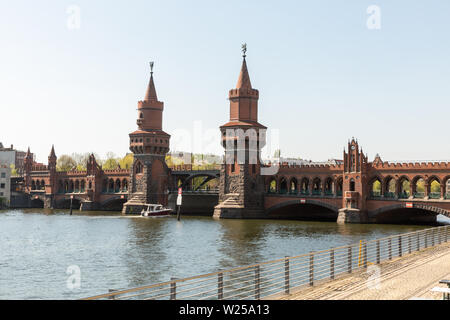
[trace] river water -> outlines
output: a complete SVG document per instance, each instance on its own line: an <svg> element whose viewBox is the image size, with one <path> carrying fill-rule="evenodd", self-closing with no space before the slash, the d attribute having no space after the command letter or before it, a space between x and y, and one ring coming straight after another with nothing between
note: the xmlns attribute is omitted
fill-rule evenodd
<svg viewBox="0 0 450 320"><path fill-rule="evenodd" d="M276 220L215 220L209 217L183 216L180 223L174 217L164 218L122 217L119 213L103 212L77 212L70 216L68 211L60 210L30 209L26 210L0 211L0 299L76 299L103 293L111 289L122 289L166 281L173 277L179 278L296 255L358 242L362 239L372 239L427 228L423 226L337 224L329 222L315 222ZM80 286L73 287L68 280L72 273L67 269L80 271Z"/></svg>

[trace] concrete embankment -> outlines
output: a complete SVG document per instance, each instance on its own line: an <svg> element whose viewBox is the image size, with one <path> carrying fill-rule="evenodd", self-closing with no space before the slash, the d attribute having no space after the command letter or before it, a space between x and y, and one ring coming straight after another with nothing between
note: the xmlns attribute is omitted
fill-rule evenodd
<svg viewBox="0 0 450 320"><path fill-rule="evenodd" d="M443 279L450 279L450 243L445 243L437 246L419 251L378 265L379 269L372 268L344 276L332 281L323 282L313 287L304 288L294 292L290 295L280 297L280 299L307 300L384 300L398 300L419 298L420 299L442 299L442 293L436 293L429 291L434 287L439 286L445 288L447 286L438 282Z"/></svg>

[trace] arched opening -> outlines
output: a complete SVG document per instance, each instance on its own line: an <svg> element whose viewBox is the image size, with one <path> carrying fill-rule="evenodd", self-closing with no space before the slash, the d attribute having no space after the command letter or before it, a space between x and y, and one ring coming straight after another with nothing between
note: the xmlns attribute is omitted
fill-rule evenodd
<svg viewBox="0 0 450 320"><path fill-rule="evenodd" d="M337 180L336 191L336 195L338 196L342 196L343 192L343 178L341 177Z"/></svg>
<svg viewBox="0 0 450 320"><path fill-rule="evenodd" d="M441 185L439 179L435 177L433 177L429 179L428 188L429 188L428 193L428 197L431 199L439 199L441 196Z"/></svg>
<svg viewBox="0 0 450 320"><path fill-rule="evenodd" d="M333 195L333 185L334 183L332 178L330 177L329 177L325 180L324 191L325 195L329 196Z"/></svg>
<svg viewBox="0 0 450 320"><path fill-rule="evenodd" d="M64 193L68 193L69 191L69 183L66 179L64 182Z"/></svg>
<svg viewBox="0 0 450 320"><path fill-rule="evenodd" d="M413 188L413 194L414 198L424 198L425 196L425 188L426 188L425 184L425 180L421 177L415 177L413 180L412 186Z"/></svg>
<svg viewBox="0 0 450 320"><path fill-rule="evenodd" d="M384 197L387 198L395 198L396 196L396 180L392 177L387 177L385 180L385 188Z"/></svg>
<svg viewBox="0 0 450 320"><path fill-rule="evenodd" d="M45 190L45 181L43 180L41 180L41 190Z"/></svg>
<svg viewBox="0 0 450 320"><path fill-rule="evenodd" d="M399 181L399 188L398 197L401 199L405 199L410 197L411 193L411 184L407 177L402 177Z"/></svg>
<svg viewBox="0 0 450 320"><path fill-rule="evenodd" d="M143 168L141 163L140 161L136 161L135 164L135 173L137 174L141 174L143 172Z"/></svg>
<svg viewBox="0 0 450 320"><path fill-rule="evenodd" d="M316 178L313 180L313 184L312 193L314 195L321 195L321 182L320 178Z"/></svg>
<svg viewBox="0 0 450 320"><path fill-rule="evenodd" d="M92 181L89 181L88 188L90 190L92 190Z"/></svg>
<svg viewBox="0 0 450 320"><path fill-rule="evenodd" d="M448 179L447 180L445 184L445 199L450 199L450 178Z"/></svg>
<svg viewBox="0 0 450 320"><path fill-rule="evenodd" d="M275 219L300 220L307 221L331 221L335 222L338 216L338 212L328 207L324 204L316 203L304 203L302 204L298 201L289 201L289 202L280 204L268 209L268 217Z"/></svg>
<svg viewBox="0 0 450 320"><path fill-rule="evenodd" d="M123 179L122 184L122 192L127 192L128 190L128 181L125 179Z"/></svg>
<svg viewBox="0 0 450 320"><path fill-rule="evenodd" d="M69 193L73 193L74 189L74 184L73 180L70 180L69 187Z"/></svg>
<svg viewBox="0 0 450 320"><path fill-rule="evenodd" d="M70 209L70 207L71 199L62 199L56 202L56 208L61 209ZM75 210L79 210L81 205L81 201L78 199L72 199L72 209Z"/></svg>
<svg viewBox="0 0 450 320"><path fill-rule="evenodd" d="M381 212L372 214L375 221L375 223L396 224L429 225L435 225L438 213L433 212L428 210L416 208L394 207L392 208L387 208L387 210L381 210Z"/></svg>
<svg viewBox="0 0 450 320"><path fill-rule="evenodd" d="M33 180L32 179L31 186L31 190L36 190L36 182Z"/></svg>
<svg viewBox="0 0 450 320"><path fill-rule="evenodd" d="M38 180L37 179L35 187L36 189L34 190L40 190L40 181Z"/></svg>
<svg viewBox="0 0 450 320"><path fill-rule="evenodd" d="M75 187L74 191L75 193L79 193L80 188L79 190L80 185L79 180L76 180L75 183Z"/></svg>
<svg viewBox="0 0 450 320"><path fill-rule="evenodd" d="M300 189L300 193L303 195L308 195L309 193L309 179L305 177L301 181Z"/></svg>
<svg viewBox="0 0 450 320"><path fill-rule="evenodd" d="M44 203L41 199L37 198L35 198L31 200L30 205L33 208L44 208Z"/></svg>
<svg viewBox="0 0 450 320"><path fill-rule="evenodd" d="M83 193L85 192L85 180L81 180L80 185L80 192Z"/></svg>
<svg viewBox="0 0 450 320"><path fill-rule="evenodd" d="M119 179L116 179L115 184L114 192L117 193L119 193L121 190L121 183Z"/></svg>
<svg viewBox="0 0 450 320"><path fill-rule="evenodd" d="M356 189L355 184L355 180L352 178L350 181L349 188L350 190L348 191L354 192Z"/></svg>
<svg viewBox="0 0 450 320"><path fill-rule="evenodd" d="M380 178L376 177L372 179L370 185L369 184L370 196L373 198L378 198L382 196L382 184Z"/></svg>
<svg viewBox="0 0 450 320"><path fill-rule="evenodd" d="M106 202L102 204L101 210L108 211L116 211L120 212L122 210L123 206L123 204L128 200L124 198L117 198L119 199L114 199L107 201Z"/></svg>
<svg viewBox="0 0 450 320"><path fill-rule="evenodd" d="M279 193L282 194L286 194L288 192L288 188L287 183L285 178L284 177L280 179L280 188Z"/></svg>
<svg viewBox="0 0 450 320"><path fill-rule="evenodd" d="M269 187L268 192L271 193L276 193L277 191L277 183L275 179L272 179L269 183Z"/></svg>
<svg viewBox="0 0 450 320"><path fill-rule="evenodd" d="M113 179L109 179L108 188L108 193L113 193L114 191L114 181Z"/></svg>
<svg viewBox="0 0 450 320"><path fill-rule="evenodd" d="M295 177L293 177L290 182L290 186L289 191L291 194L297 194L298 192L297 187L298 189L298 185L297 180Z"/></svg>

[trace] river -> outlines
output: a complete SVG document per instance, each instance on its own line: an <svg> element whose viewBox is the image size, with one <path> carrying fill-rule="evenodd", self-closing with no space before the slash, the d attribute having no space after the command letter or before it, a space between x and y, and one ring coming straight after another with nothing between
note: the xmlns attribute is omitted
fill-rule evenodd
<svg viewBox="0 0 450 320"><path fill-rule="evenodd" d="M119 213L105 212L75 212L71 215L65 210L25 209L0 212L0 299L76 299L103 293L111 289L122 289L166 281L173 277L180 278L309 252L358 242L362 239L372 239L422 229L426 226L336 224L331 222L315 222L276 220L215 220L209 217L183 216L179 223L175 217L159 218L123 217ZM68 285L68 279L72 276L68 269L80 271L80 287Z"/></svg>

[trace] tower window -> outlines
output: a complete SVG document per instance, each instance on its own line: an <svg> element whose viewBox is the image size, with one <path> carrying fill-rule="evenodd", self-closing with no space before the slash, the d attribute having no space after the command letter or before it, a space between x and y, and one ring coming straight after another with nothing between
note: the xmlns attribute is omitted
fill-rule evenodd
<svg viewBox="0 0 450 320"><path fill-rule="evenodd" d="M140 113L139 116L140 119L143 119L143 113Z"/></svg>
<svg viewBox="0 0 450 320"><path fill-rule="evenodd" d="M354 179L351 179L350 182L350 191L355 191L355 183Z"/></svg>

